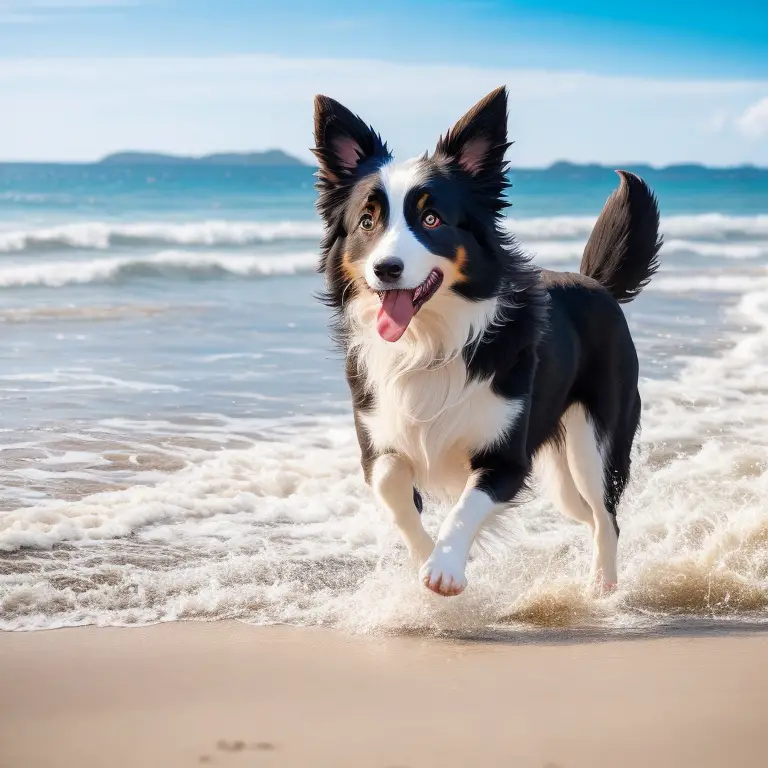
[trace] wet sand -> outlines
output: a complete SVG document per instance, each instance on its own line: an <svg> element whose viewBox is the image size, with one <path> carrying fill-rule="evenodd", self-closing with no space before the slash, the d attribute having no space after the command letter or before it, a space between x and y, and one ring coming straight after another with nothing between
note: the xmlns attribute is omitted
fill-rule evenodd
<svg viewBox="0 0 768 768"><path fill-rule="evenodd" d="M470 768L475 766L549 768L758 766L765 763L768 733L768 632L632 640L531 634L528 642L462 641L398 637L349 637L329 630L251 627L231 622L169 624L130 629L86 628L0 635L0 767L5 768L173 768L184 766L283 766L300 768Z"/></svg>

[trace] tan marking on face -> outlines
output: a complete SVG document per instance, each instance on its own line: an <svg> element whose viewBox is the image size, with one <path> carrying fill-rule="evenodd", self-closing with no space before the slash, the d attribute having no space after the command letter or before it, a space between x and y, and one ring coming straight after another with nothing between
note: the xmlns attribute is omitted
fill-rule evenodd
<svg viewBox="0 0 768 768"><path fill-rule="evenodd" d="M424 193L419 199L417 203L417 208L420 213L423 210L429 197L428 193Z"/></svg>
<svg viewBox="0 0 768 768"><path fill-rule="evenodd" d="M349 252L345 251L342 258L342 264L341 269L346 279L353 282L362 278L364 274L362 265L359 260L355 260L350 256ZM365 213L372 215L374 225L374 232L379 223L382 211L381 206L376 200L368 200L360 213L360 217Z"/></svg>
<svg viewBox="0 0 768 768"><path fill-rule="evenodd" d="M345 250L342 260L342 271L346 279L350 281L355 281L358 277L357 271L352 261L351 261L349 253Z"/></svg>
<svg viewBox="0 0 768 768"><path fill-rule="evenodd" d="M467 281L467 277L464 271L467 263L467 255L466 248L460 244L456 249L455 256L455 275L453 283L458 283Z"/></svg>

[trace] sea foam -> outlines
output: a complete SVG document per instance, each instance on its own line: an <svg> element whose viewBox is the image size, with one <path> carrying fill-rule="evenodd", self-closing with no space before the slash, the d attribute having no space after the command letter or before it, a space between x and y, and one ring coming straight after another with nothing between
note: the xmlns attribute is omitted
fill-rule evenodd
<svg viewBox="0 0 768 768"><path fill-rule="evenodd" d="M72 223L48 228L0 231L0 252L29 252L74 249L83 250L103 250L123 246L141 247L186 246L237 246L298 240L317 240L323 231L318 221L249 222L229 221L210 221L183 223L125 223L96 221Z"/></svg>
<svg viewBox="0 0 768 768"><path fill-rule="evenodd" d="M0 522L0 548L9 554L0 581L0 626L25 629L93 623L120 625L188 618L235 618L255 623L323 624L358 632L478 632L490 627L597 626L623 631L662 625L682 616L711 620L768 620L768 468L763 437L768 429L768 393L764 386L768 356L768 291L752 291L730 310L734 320L747 321L751 331L733 335L721 356L690 359L676 379L642 380L643 432L635 453L632 479L620 509L620 586L611 597L595 601L585 590L590 546L586 529L563 518L542 496L507 513L503 535L486 551L478 551L470 565L468 592L450 601L430 594L419 585L387 517L377 509L361 476L357 445L349 417L329 417L270 435L267 428L249 448L205 454L159 482L88 496L78 501L43 503L6 513ZM427 527L434 532L446 510L430 505L424 514Z"/></svg>
<svg viewBox="0 0 768 768"><path fill-rule="evenodd" d="M4 266L0 266L0 288L35 286L59 287L77 284L116 282L142 276L161 277L181 279L230 275L241 277L259 277L313 272L316 267L318 258L315 252L281 254L277 255L254 255L208 252L170 250L144 256L104 257L86 260L54 260Z"/></svg>
<svg viewBox="0 0 768 768"><path fill-rule="evenodd" d="M51 227L0 230L0 252L15 253L66 250L104 250L123 247L141 248L206 247L226 246L237 247L289 241L318 241L322 233L322 225L318 220L265 222L220 220L196 222L124 222L92 221L69 223ZM706 214L663 217L661 229L667 238L721 242L768 238L768 215L738 216L710 213ZM595 217L573 216L552 216L554 217L507 218L504 225L522 240L587 240L595 221Z"/></svg>

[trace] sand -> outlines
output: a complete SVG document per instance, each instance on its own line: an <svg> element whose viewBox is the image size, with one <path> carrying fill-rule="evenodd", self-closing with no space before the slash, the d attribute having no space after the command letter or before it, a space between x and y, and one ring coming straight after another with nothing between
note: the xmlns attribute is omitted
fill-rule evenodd
<svg viewBox="0 0 768 768"><path fill-rule="evenodd" d="M482 766L549 768L660 766L765 766L768 753L768 632L718 636L683 636L636 640L548 635L476 642L400 637L351 637L325 629L255 628L231 622L168 624L134 629L92 628L0 634L0 767L5 768L128 768L172 768L183 766L278 766L352 768L440 768Z"/></svg>

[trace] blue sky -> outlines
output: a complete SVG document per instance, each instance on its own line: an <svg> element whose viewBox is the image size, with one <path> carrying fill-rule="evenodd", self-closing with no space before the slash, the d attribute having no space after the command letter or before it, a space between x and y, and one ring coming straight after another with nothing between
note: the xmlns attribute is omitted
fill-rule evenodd
<svg viewBox="0 0 768 768"><path fill-rule="evenodd" d="M131 148L189 152L280 146L307 157L313 91L324 91L345 101L388 134L385 138L404 153L420 151L488 89L505 82L512 92L510 130L517 142L510 159L518 165L541 165L561 158L612 163L634 161L768 164L768 2L733 2L718 4L686 1L618 3L589 0L580 3L485 0L362 3L281 0L277 3L235 0L0 0L0 81L10 119L0 120L0 157L7 159L89 159L111 150Z"/></svg>

